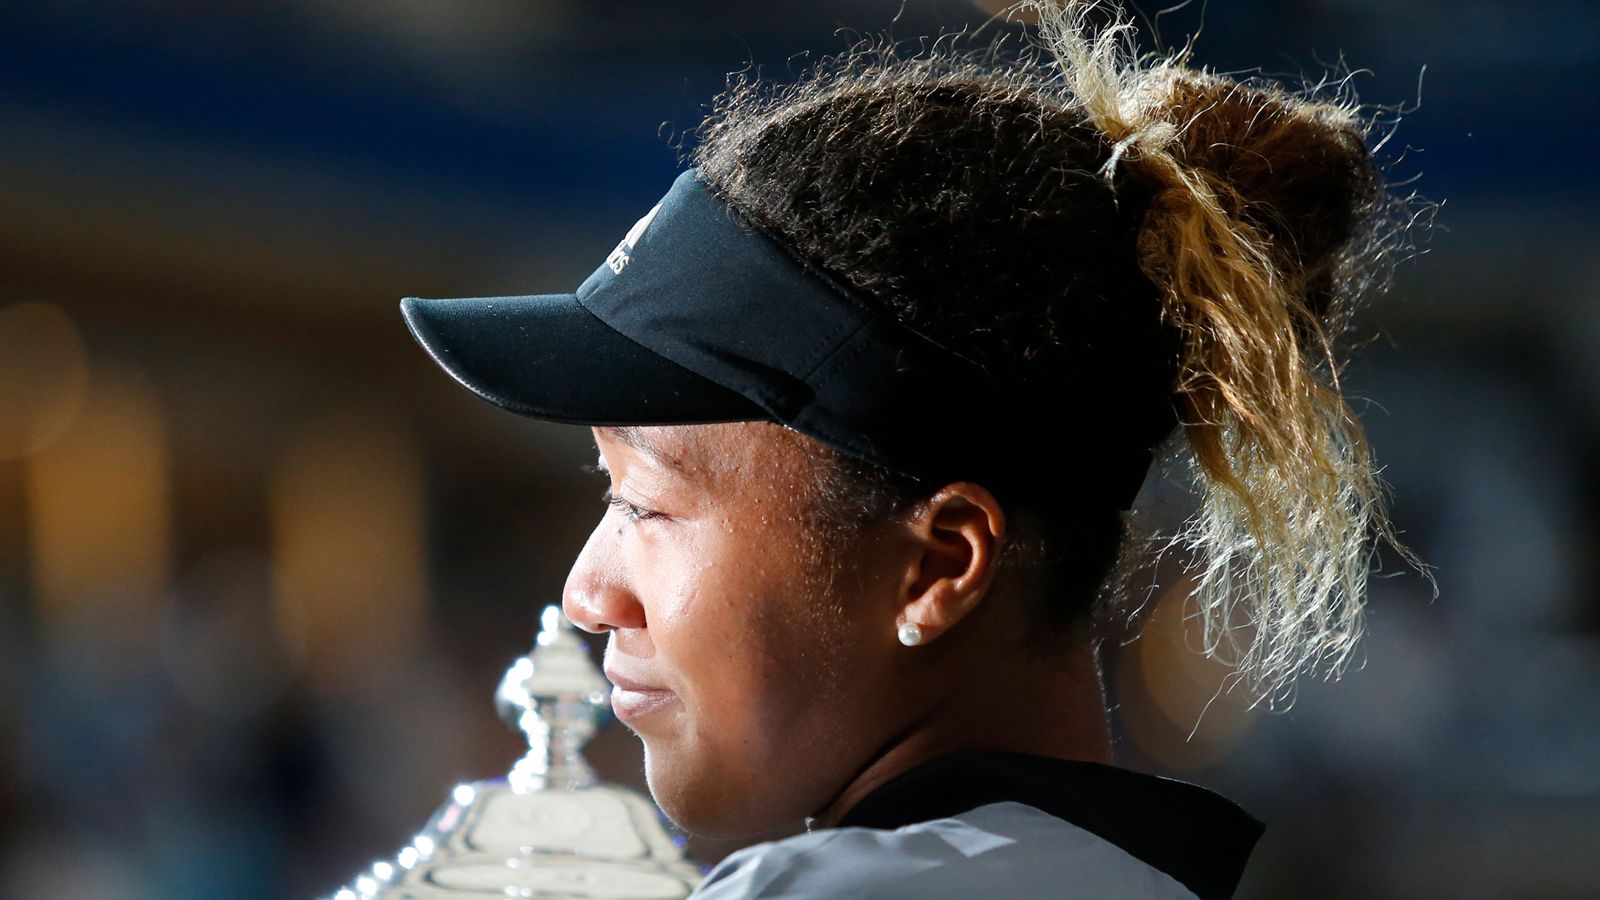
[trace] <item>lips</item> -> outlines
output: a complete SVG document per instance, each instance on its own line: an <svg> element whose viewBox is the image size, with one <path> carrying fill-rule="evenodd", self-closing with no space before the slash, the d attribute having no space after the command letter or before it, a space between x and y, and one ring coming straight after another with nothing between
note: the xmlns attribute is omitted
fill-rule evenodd
<svg viewBox="0 0 1600 900"><path fill-rule="evenodd" d="M677 702L677 695L672 691L629 678L608 668L604 671L606 676L614 685L611 698L613 710L620 720L630 723Z"/></svg>
<svg viewBox="0 0 1600 900"><path fill-rule="evenodd" d="M608 667L604 669L604 673L607 678L615 687L628 691L649 693L650 692L671 692L663 687L628 678L617 671Z"/></svg>

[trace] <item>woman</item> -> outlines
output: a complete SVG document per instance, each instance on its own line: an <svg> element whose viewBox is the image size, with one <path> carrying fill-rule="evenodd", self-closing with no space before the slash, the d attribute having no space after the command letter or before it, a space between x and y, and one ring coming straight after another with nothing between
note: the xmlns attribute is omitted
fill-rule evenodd
<svg viewBox="0 0 1600 900"><path fill-rule="evenodd" d="M783 91L742 81L717 102L686 171L575 294L403 302L414 336L463 385L513 412L592 426L611 506L572 567L564 610L580 628L608 635L605 662L617 715L643 739L649 788L666 815L691 833L738 839L806 818L809 833L736 852L711 872L697 897L1230 896L1262 825L1227 800L1197 787L1114 768L1093 625L1119 617L1119 584L1136 543L1128 512L1158 449L1192 459L1202 505L1183 536L1201 564L1196 592L1214 652L1231 652L1241 620L1251 632L1231 656L1259 698L1278 697L1303 668L1340 666L1358 633L1371 531L1393 543L1360 427L1339 395L1332 354L1345 314L1392 237L1393 215L1354 106L1196 72L1177 57L1139 65L1126 47L1127 22L1092 32L1077 13L1038 4L1042 52L1007 61L937 48L918 58L849 54Z"/></svg>

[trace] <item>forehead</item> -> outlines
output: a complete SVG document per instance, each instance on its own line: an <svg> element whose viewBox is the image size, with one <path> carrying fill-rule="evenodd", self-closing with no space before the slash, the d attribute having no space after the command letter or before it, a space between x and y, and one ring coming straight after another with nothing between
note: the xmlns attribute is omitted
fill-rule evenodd
<svg viewBox="0 0 1600 900"><path fill-rule="evenodd" d="M733 422L684 425L644 426L592 426L598 444L602 439L626 446L655 466L709 486L719 485L731 479L776 475L785 472L796 475L805 464L804 436L773 422Z"/></svg>

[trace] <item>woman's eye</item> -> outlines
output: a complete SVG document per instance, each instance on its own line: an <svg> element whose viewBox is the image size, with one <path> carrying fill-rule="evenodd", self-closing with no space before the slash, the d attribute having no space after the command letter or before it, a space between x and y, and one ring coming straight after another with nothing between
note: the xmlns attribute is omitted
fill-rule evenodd
<svg viewBox="0 0 1600 900"><path fill-rule="evenodd" d="M636 506L617 496L613 495L611 490L608 486L601 497L611 507L619 510L631 521L640 521L657 518L660 514Z"/></svg>
<svg viewBox="0 0 1600 900"><path fill-rule="evenodd" d="M662 517L662 514L638 507L613 494L609 483L602 494L602 500L611 507L620 511L632 522L643 521ZM602 466L589 464L579 466L584 472L609 478L609 471Z"/></svg>

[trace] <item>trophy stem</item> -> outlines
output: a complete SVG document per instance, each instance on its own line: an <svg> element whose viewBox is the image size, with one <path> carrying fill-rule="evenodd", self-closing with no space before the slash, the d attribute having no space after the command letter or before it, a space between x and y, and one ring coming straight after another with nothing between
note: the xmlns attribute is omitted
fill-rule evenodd
<svg viewBox="0 0 1600 900"><path fill-rule="evenodd" d="M539 698L533 708L521 711L516 725L527 737L529 750L513 767L507 777L512 789L520 794L553 789L576 789L590 786L598 782L596 774L583 757L581 752L587 737L583 730L569 727L575 720L592 717L595 711L586 703L565 703L547 698Z"/></svg>

